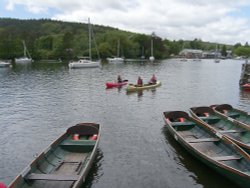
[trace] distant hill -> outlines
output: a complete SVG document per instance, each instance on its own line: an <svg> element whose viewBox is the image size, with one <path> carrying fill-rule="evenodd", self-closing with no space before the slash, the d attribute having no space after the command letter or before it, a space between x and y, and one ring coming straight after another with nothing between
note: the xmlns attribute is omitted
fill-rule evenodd
<svg viewBox="0 0 250 188"><path fill-rule="evenodd" d="M6 59L18 57L23 55L22 40L25 40L28 49L32 57L36 59L53 59L57 58L68 59L72 59L78 56L86 55L88 50L88 24L82 23L76 23L57 21L47 19L33 20L35 19L24 20L4 18L0 18L0 58ZM151 55L149 53L151 36L124 31L114 28L97 25L93 25L95 40L102 58L114 56L117 54L117 41L120 40L121 44L121 54L126 57L141 57L141 49L144 48L146 57ZM160 52L156 54L161 58L161 51L164 47L163 44L156 44L156 52L159 45ZM94 56L97 56L97 52L93 48ZM155 40L161 40L158 36Z"/></svg>
<svg viewBox="0 0 250 188"><path fill-rule="evenodd" d="M76 58L78 56L86 56L88 53L88 24L84 23L77 23L58 21L47 19L33 19L25 20L6 18L0 18L0 59L12 59L23 55L23 51L22 40L24 40L29 51L33 59L56 59L60 58L64 60L68 60ZM98 49L101 58L111 57L117 55L117 43L120 39L120 55L129 58L140 58L142 54L147 58L150 56L151 35L147 35L143 34L120 30L116 28L98 25L93 25L94 35L94 41L96 44L97 48L93 47L93 56L97 58L98 54L96 49ZM153 38L154 42L154 56L158 59L168 58L171 55L177 55L184 48L208 50L215 49L217 43L204 42L199 39L195 39L192 41L185 41L183 40L173 41L156 36ZM250 54L250 51L238 44L234 46L219 44L219 50L233 50L242 55Z"/></svg>

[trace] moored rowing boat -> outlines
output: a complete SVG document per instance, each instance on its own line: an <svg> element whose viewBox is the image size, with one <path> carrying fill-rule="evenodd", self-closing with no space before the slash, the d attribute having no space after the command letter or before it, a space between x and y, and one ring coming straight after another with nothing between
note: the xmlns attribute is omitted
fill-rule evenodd
<svg viewBox="0 0 250 188"><path fill-rule="evenodd" d="M52 188L57 188L61 187L66 188L79 188L83 183L90 169L94 159L99 141L100 137L100 125L93 123L81 123L69 128L65 133L56 140L46 149L32 161L30 165L19 175L16 178L9 186L9 188L41 188L45 187Z"/></svg>
<svg viewBox="0 0 250 188"><path fill-rule="evenodd" d="M157 81L156 84L145 84L141 86L136 85L132 84L129 84L129 85L126 89L127 92L140 91L140 90L151 89L155 88L161 85L161 82L159 81Z"/></svg>
<svg viewBox="0 0 250 188"><path fill-rule="evenodd" d="M219 105L216 105L214 108L215 112L218 114L228 118L230 121L237 122L237 123L245 125L250 127L250 114L242 110L234 108L231 105L227 104L223 104ZM231 119L227 117L231 117L233 119Z"/></svg>
<svg viewBox="0 0 250 188"><path fill-rule="evenodd" d="M238 146L233 142L226 137L218 133L216 134L211 130L209 126L205 123L189 116L186 112L178 111L172 111L170 112L164 112L164 118L166 126L170 133L175 139L178 142L189 152L204 163L222 175L230 179L242 187L249 187L250 181L250 156L245 152Z"/></svg>
<svg viewBox="0 0 250 188"><path fill-rule="evenodd" d="M209 125L214 131L215 132L222 134L226 136L230 139L236 143L249 153L250 153L250 144L249 146L250 140L250 127L230 121L228 120L231 119L225 116L222 116L214 111L212 108L203 106L204 107L193 107L190 112L194 118L204 121L209 124Z"/></svg>

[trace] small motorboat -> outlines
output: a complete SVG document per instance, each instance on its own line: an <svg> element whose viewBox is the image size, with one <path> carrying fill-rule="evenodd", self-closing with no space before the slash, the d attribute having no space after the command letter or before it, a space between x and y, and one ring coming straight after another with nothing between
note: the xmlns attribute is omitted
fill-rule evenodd
<svg viewBox="0 0 250 188"><path fill-rule="evenodd" d="M11 67L11 63L9 62L1 61L0 59L0 68L9 67Z"/></svg>

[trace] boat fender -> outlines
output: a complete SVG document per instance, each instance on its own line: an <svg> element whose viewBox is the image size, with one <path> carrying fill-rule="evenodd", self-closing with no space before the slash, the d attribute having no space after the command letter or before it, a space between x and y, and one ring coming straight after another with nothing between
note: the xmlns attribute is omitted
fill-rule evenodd
<svg viewBox="0 0 250 188"><path fill-rule="evenodd" d="M7 188L7 187L4 183L0 182L0 188Z"/></svg>
<svg viewBox="0 0 250 188"><path fill-rule="evenodd" d="M73 140L79 140L79 134L74 134L72 137Z"/></svg>
<svg viewBox="0 0 250 188"><path fill-rule="evenodd" d="M185 120L185 118L179 118L179 120L178 118L179 122L184 122Z"/></svg>
<svg viewBox="0 0 250 188"><path fill-rule="evenodd" d="M169 118L166 118L166 120L169 124L171 122Z"/></svg>
<svg viewBox="0 0 250 188"><path fill-rule="evenodd" d="M204 113L204 116L207 117L209 116L209 113L205 112L207 113Z"/></svg>
<svg viewBox="0 0 250 188"><path fill-rule="evenodd" d="M92 140L97 140L97 134L95 134L88 139Z"/></svg>

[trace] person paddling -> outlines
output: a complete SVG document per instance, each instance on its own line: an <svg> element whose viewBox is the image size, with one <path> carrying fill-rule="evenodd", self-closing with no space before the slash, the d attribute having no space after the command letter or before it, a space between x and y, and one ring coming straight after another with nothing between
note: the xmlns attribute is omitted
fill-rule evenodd
<svg viewBox="0 0 250 188"><path fill-rule="evenodd" d="M120 75L118 75L117 80L118 83L122 83L123 81Z"/></svg>
<svg viewBox="0 0 250 188"><path fill-rule="evenodd" d="M139 86L143 86L143 81L141 77L139 75L137 82L138 87Z"/></svg>
<svg viewBox="0 0 250 188"><path fill-rule="evenodd" d="M153 74L149 82L149 84L156 84L157 83L157 79L155 75L156 74Z"/></svg>

